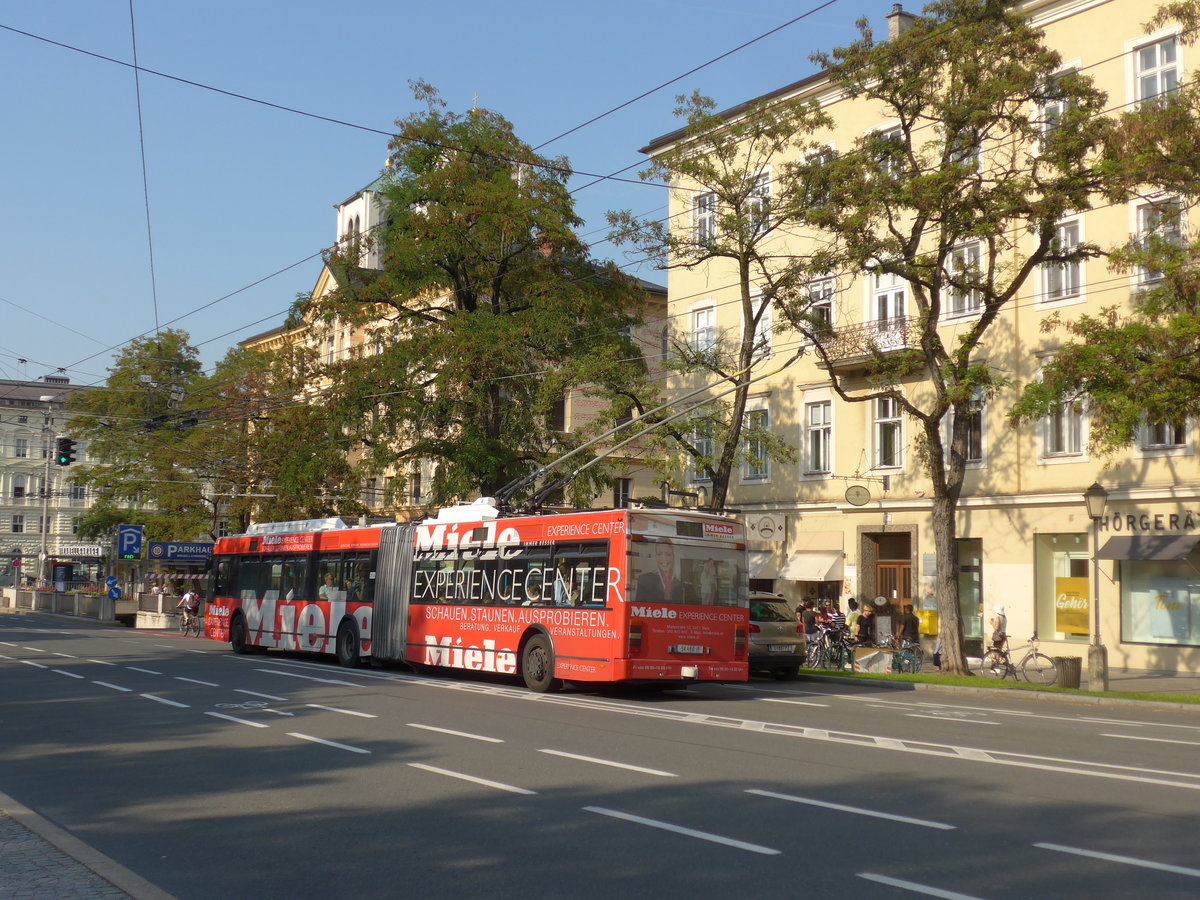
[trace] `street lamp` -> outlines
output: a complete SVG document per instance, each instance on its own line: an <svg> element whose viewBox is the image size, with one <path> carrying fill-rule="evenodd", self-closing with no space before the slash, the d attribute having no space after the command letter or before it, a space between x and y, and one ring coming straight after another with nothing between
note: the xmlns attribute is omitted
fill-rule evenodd
<svg viewBox="0 0 1200 900"><path fill-rule="evenodd" d="M1108 670L1107 651L1101 640L1099 597L1100 586L1099 569L1099 524L1104 512L1109 493L1096 481L1083 494L1087 512L1093 523L1092 553L1093 561L1093 577L1092 604L1094 621L1092 643L1089 648L1088 661L1088 689L1095 691L1108 691Z"/></svg>

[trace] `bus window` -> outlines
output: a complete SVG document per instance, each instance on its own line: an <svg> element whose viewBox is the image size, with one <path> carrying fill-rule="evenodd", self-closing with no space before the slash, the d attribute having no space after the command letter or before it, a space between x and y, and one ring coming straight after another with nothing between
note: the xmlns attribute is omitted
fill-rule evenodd
<svg viewBox="0 0 1200 900"><path fill-rule="evenodd" d="M294 558L286 558L280 563L281 569L281 595L286 599L300 599L307 596L307 579L308 571L307 560L304 556Z"/></svg>
<svg viewBox="0 0 1200 900"><path fill-rule="evenodd" d="M220 557L217 562L213 587L213 596L236 596L236 570L235 566L236 558L232 557Z"/></svg>
<svg viewBox="0 0 1200 900"><path fill-rule="evenodd" d="M745 605L746 592L739 551L731 548L676 543L660 540L634 542L630 557L630 577L634 587L633 601L640 603L663 603L734 606Z"/></svg>
<svg viewBox="0 0 1200 900"><path fill-rule="evenodd" d="M346 559L344 571L348 580L348 602L373 602L374 596L374 573L370 556L353 556Z"/></svg>

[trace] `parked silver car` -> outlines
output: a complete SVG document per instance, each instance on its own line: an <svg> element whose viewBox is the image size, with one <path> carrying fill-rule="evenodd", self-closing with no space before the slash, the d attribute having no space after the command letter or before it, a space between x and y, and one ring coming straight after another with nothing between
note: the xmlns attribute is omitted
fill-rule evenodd
<svg viewBox="0 0 1200 900"><path fill-rule="evenodd" d="M804 641L802 629L789 605L779 595L755 593L749 596L749 669L751 673L768 672L780 679L795 678L804 659Z"/></svg>

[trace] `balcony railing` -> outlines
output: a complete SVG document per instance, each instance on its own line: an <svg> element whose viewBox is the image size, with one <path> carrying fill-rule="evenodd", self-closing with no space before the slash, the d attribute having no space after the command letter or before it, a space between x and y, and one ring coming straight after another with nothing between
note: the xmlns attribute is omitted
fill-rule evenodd
<svg viewBox="0 0 1200 900"><path fill-rule="evenodd" d="M822 340L831 361L830 367L840 370L866 369L873 358L880 353L887 354L915 348L918 344L918 319L914 317L902 317L868 322L861 325L838 327Z"/></svg>

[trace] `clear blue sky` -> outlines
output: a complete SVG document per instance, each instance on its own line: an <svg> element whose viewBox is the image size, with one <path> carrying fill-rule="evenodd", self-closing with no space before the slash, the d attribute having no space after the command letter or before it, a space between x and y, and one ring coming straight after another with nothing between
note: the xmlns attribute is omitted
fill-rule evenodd
<svg viewBox="0 0 1200 900"><path fill-rule="evenodd" d="M395 120L416 110L407 82L418 77L435 85L455 111L479 103L508 117L522 138L535 146L822 5L823 0L767 0L737 4L676 0L613 0L600 4L527 1L420 3L373 0L133 0L138 62L144 69L389 133ZM15 32L11 28L129 64L133 59L130 0L9 0L0 9L0 80L5 86L0 215L0 378L37 378L63 368L74 384L103 381L116 346L156 327L133 69ZM140 87L158 323L187 330L209 366L239 339L275 327L298 292L311 290L320 269L319 251L335 239L335 205L374 179L385 159L386 135L296 115L142 72ZM727 107L814 73L809 54L850 41L853 21L865 13L883 34L891 0L833 0L830 6L544 149L543 154L568 156L576 171L608 174L644 161L636 149L676 127L673 97L697 89ZM638 214L665 213L663 189L608 181L575 194L589 241L603 239L605 210L628 207ZM595 255L627 260L601 243ZM663 275L640 268L635 274L665 283Z"/></svg>

